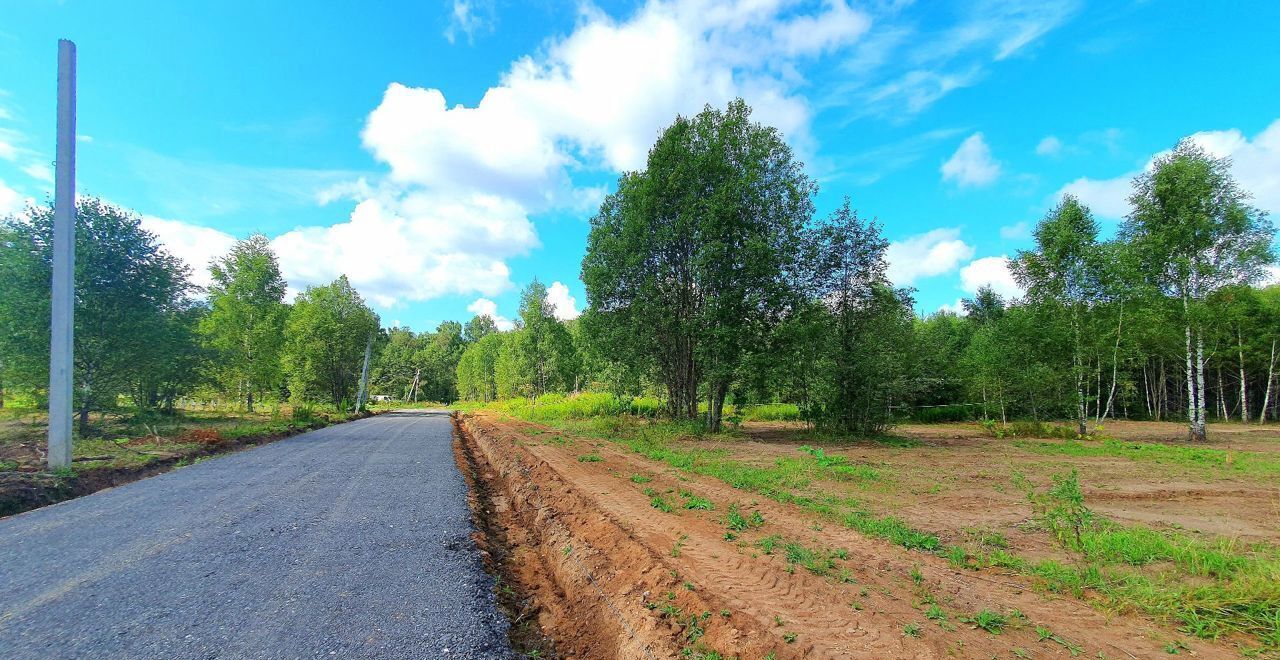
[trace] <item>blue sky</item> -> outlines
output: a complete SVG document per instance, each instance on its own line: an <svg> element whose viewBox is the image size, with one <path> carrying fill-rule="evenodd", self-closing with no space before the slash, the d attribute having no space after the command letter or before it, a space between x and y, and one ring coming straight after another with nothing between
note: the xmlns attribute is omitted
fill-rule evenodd
<svg viewBox="0 0 1280 660"><path fill-rule="evenodd" d="M673 116L744 96L760 120L780 127L820 184L819 211L826 214L847 194L863 215L877 217L890 241L891 277L914 288L921 313L953 305L985 282L1016 296L1003 259L1029 244L1031 227L1065 190L1081 196L1111 232L1124 212L1129 178L1181 137L1192 135L1214 153L1233 157L1236 176L1265 211L1280 212L1280 54L1274 40L1280 2L1125 2L875 2L763 0L732 4L687 0L594 3L482 0L351 3L0 0L0 213L51 192L57 38L71 38L79 44L79 190L136 210L171 250L203 271L208 259L253 230L270 235L295 290L347 273L385 320L421 330L480 311L513 317L519 288L536 276L548 283L564 317L587 304L578 273L590 216L621 170L642 166L646 148Z"/></svg>

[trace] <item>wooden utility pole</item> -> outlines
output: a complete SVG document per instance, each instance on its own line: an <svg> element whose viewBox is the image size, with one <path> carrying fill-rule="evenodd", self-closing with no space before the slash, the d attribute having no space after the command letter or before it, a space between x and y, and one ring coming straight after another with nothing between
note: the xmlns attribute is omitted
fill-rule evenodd
<svg viewBox="0 0 1280 660"><path fill-rule="evenodd" d="M75 43L60 39L58 57L58 85L52 281L48 445L47 460L50 469L70 466L72 454L72 408L75 232L76 54Z"/></svg>

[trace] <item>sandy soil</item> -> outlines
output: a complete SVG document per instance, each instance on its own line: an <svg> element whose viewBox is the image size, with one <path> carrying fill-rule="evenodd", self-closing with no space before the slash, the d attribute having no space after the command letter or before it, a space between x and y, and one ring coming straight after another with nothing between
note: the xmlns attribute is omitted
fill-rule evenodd
<svg viewBox="0 0 1280 660"><path fill-rule="evenodd" d="M528 595L529 610L563 657L664 658L715 651L723 657L849 657L856 658L1019 657L1070 657L1065 645L1039 639L1034 628L1044 626L1091 658L1164 657L1167 642L1181 640L1199 657L1239 657L1239 651L1226 642L1194 641L1166 626L1135 615L1107 615L1079 600L1040 594L1025 578L996 571L957 570L939 557L906 550L823 521L802 509L751 496L717 480L684 475L611 444L583 438L551 442L563 432L480 413L466 416L460 424L466 446L477 458L479 476L494 495L488 514L500 520L511 549L504 569ZM892 484L884 488L815 483L818 488L856 488L857 498L945 537L963 540L975 528L1001 530L1021 554L1051 553L1017 527L1030 516L1024 495L1009 486L1011 469L1021 470L1031 482L1052 471L1057 458L1028 452L949 425L945 434L921 427L903 430L923 443L913 448L864 443L827 450L882 469ZM1136 520L1161 517L1169 507L1194 509L1179 524L1226 528L1238 525L1260 539L1276 536L1276 510L1239 505L1240 497L1259 505L1277 501L1276 486L1230 479L1188 482L1170 474L1153 481L1144 469L1113 459L1072 459L1080 468L1092 506ZM789 566L778 551L765 555L754 543L769 534L845 553L832 577ZM723 443L739 458L768 463L798 452L779 425L748 425L744 439ZM688 490L715 503L712 511L681 510L665 513L652 506L646 490ZM727 541L724 516L731 502L762 514L767 524ZM983 609L1024 614L996 636L957 620ZM949 614L946 625L926 619L923 612L930 597ZM650 475L651 483L632 483L632 474ZM935 445L948 447L946 452L921 451ZM578 460L590 451L601 461ZM918 638L904 632L918 625Z"/></svg>

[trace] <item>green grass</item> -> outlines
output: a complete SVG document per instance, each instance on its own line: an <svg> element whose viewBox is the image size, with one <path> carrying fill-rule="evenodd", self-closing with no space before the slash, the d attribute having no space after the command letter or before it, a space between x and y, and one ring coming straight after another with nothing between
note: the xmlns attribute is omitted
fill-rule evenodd
<svg viewBox="0 0 1280 660"><path fill-rule="evenodd" d="M589 454L579 455L576 459L580 462L600 462L604 460L599 454L595 453L591 453Z"/></svg>
<svg viewBox="0 0 1280 660"><path fill-rule="evenodd" d="M1098 441L1075 441L1053 442L1030 440L1015 440L1011 443L1016 447L1042 455L1077 457L1111 457L1187 468L1215 470L1252 476L1280 477L1280 459L1273 454L1257 452L1236 451L1196 446L1108 439Z"/></svg>

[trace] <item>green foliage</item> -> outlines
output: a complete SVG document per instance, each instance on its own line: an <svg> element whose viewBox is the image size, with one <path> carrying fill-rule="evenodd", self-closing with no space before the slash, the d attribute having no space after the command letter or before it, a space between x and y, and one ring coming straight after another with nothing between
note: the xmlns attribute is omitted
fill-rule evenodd
<svg viewBox="0 0 1280 660"><path fill-rule="evenodd" d="M164 250L155 236L142 228L139 216L90 197L76 201L74 345L74 403L80 414L82 435L87 432L88 411L114 408L119 395L133 393L140 407L171 406L174 398L194 387L198 373L185 358L196 352L193 343L193 327L203 312L188 300L188 271L181 261ZM12 384L38 388L48 383L50 292L53 210L49 207L30 207L26 217L13 216L0 221L0 325L0 377Z"/></svg>
<svg viewBox="0 0 1280 660"><path fill-rule="evenodd" d="M278 390L282 382L280 358L283 346L288 307L283 303L287 286L268 238L261 234L254 234L247 239L237 242L228 253L209 266L213 282L208 291L210 311L200 322L199 330L204 343L213 353L211 371L223 392L235 393L249 411L253 411L255 398L261 399L263 394Z"/></svg>
<svg viewBox="0 0 1280 660"><path fill-rule="evenodd" d="M612 362L623 362L655 375L666 387L670 415L694 418L700 387L706 387L709 429L719 431L727 391L745 355L766 348L769 331L795 294L788 277L800 255L802 229L811 216L816 188L777 130L750 121L750 109L739 99L722 111L708 107L694 117L677 117L651 148L644 170L625 174L592 219L582 275L593 308L583 319L593 341L608 348L600 353Z"/></svg>
<svg viewBox="0 0 1280 660"><path fill-rule="evenodd" d="M287 322L287 338L283 354L283 362L291 395L295 401L322 399L336 406L355 399L366 342L378 331L379 317L366 306L362 297L354 290L344 275L330 284L308 288L296 298Z"/></svg>

